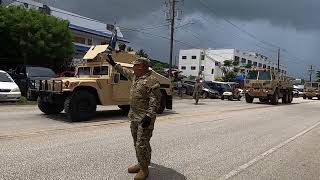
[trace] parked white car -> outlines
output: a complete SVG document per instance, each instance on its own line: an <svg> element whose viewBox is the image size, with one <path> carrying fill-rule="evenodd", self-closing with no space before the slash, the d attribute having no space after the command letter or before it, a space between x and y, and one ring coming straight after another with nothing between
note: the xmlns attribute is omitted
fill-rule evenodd
<svg viewBox="0 0 320 180"><path fill-rule="evenodd" d="M21 95L21 94L20 90L18 86L7 72L0 70L0 101L17 101L20 99Z"/></svg>

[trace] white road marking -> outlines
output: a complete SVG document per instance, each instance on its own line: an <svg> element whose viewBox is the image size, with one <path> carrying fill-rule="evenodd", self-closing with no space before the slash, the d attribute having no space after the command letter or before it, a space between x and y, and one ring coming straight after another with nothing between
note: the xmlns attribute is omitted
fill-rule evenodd
<svg viewBox="0 0 320 180"><path fill-rule="evenodd" d="M218 179L225 180L229 179L237 175L241 172L248 168L259 161L263 159L269 155L274 152L291 142L307 133L319 125L320 125L320 121L296 135L290 138L276 146L266 151L255 158L244 164L233 170L224 176Z"/></svg>

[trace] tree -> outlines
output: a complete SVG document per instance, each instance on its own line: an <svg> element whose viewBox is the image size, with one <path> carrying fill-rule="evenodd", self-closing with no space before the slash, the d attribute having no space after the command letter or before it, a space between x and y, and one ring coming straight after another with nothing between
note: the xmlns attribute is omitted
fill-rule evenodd
<svg viewBox="0 0 320 180"><path fill-rule="evenodd" d="M120 44L118 45L119 47L120 52L121 51L125 51L126 47L126 44L122 43L118 43Z"/></svg>
<svg viewBox="0 0 320 180"><path fill-rule="evenodd" d="M127 47L127 51L130 52L134 51L132 47Z"/></svg>
<svg viewBox="0 0 320 180"><path fill-rule="evenodd" d="M249 64L246 64L245 68L250 69L252 68L252 64L251 63L247 63Z"/></svg>
<svg viewBox="0 0 320 180"><path fill-rule="evenodd" d="M69 21L61 20L52 16L49 16L39 11L33 10L27 10L21 7L0 7L0 43L0 58L5 58L9 59L11 63L28 64L32 64L55 67L56 69L62 66L69 63L73 56L74 51L74 47L72 43L72 36L69 27Z"/></svg>
<svg viewBox="0 0 320 180"><path fill-rule="evenodd" d="M142 57L148 58L149 57L147 53L142 49L141 49L137 52L137 56L138 55Z"/></svg>
<svg viewBox="0 0 320 180"><path fill-rule="evenodd" d="M320 80L320 71L317 71L316 76L318 80L319 82Z"/></svg>

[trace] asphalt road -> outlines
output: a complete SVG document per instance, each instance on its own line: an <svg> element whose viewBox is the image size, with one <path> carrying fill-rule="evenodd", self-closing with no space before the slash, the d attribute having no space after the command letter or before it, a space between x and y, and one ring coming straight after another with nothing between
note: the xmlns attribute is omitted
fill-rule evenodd
<svg viewBox="0 0 320 180"><path fill-rule="evenodd" d="M158 117L151 142L153 150L152 161L149 179L177 180L190 179L288 179L320 179L320 120L319 115L320 101L295 99L293 105L281 105L275 106L257 103L247 104L241 101L202 100L199 106L194 105L192 100L183 99L174 101L174 111L169 111ZM93 121L74 123L67 122L64 115L50 116L43 115L35 106L0 106L0 179L90 179L124 179L131 179L135 176L127 173L127 166L136 162L134 150L128 121L124 114L115 107L102 108Z"/></svg>

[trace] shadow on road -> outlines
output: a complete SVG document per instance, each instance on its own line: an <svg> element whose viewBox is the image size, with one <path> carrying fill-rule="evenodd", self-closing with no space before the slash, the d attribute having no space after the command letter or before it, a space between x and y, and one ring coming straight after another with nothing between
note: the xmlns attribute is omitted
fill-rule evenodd
<svg viewBox="0 0 320 180"><path fill-rule="evenodd" d="M46 115L42 114L41 116L43 116L52 120L59 121L65 123L72 123L74 124L79 123L83 123L102 122L111 120L114 121L118 121L116 120L122 121L126 119L128 114L127 112L120 110L104 110L102 111L97 111L95 115L92 119L87 121L73 122L69 121L65 113L63 113L55 115ZM164 111L163 114L158 114L157 117L160 117L173 114L179 114L174 111Z"/></svg>
<svg viewBox="0 0 320 180"><path fill-rule="evenodd" d="M163 166L157 164L151 163L151 167L149 169L149 175L148 179L153 180L186 180L186 177L182 174L170 168L167 168Z"/></svg>

